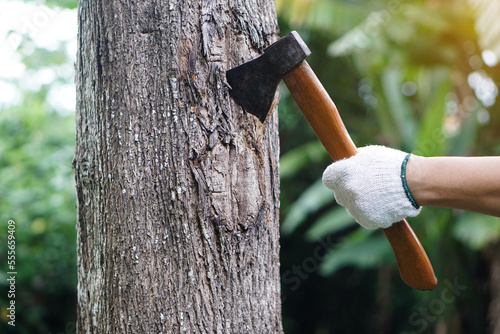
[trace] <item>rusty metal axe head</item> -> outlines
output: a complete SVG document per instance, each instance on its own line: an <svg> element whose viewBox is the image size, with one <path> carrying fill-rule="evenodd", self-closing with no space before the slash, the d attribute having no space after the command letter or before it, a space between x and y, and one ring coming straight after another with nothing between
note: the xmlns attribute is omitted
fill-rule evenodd
<svg viewBox="0 0 500 334"><path fill-rule="evenodd" d="M259 57L227 71L226 74L227 81L230 86L230 94L237 103L246 111L258 117L258 118L263 123L272 107L278 85L284 75L293 68L301 63L311 53L306 45L297 32L293 31L273 44Z"/></svg>

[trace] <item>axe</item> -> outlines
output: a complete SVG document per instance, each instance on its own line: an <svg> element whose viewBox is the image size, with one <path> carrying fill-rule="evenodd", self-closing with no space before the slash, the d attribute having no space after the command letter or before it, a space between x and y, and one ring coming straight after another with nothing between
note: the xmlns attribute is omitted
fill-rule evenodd
<svg viewBox="0 0 500 334"><path fill-rule="evenodd" d="M236 67L226 72L227 82L230 86L230 95L244 110L256 116L263 124L272 108L279 82L283 79L293 97L309 123L333 160L339 160L350 157L356 154L357 150L344 125L335 105L305 59L311 52L298 34L294 31L273 44L259 57ZM402 280L411 287L422 290L431 290L436 286L437 282L432 266L424 249L406 220L402 220L383 230L391 245L395 255Z"/></svg>

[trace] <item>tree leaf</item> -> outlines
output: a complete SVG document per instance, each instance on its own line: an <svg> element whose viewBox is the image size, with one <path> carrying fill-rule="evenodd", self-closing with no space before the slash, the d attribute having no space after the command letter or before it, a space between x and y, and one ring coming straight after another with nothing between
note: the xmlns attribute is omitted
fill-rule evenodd
<svg viewBox="0 0 500 334"><path fill-rule="evenodd" d="M330 190L323 184L321 179L319 179L304 192L292 205L292 207L281 226L282 232L285 234L291 234L310 214L315 212L327 204L333 202L334 200L333 192Z"/></svg>
<svg viewBox="0 0 500 334"><path fill-rule="evenodd" d="M323 262L320 267L320 273L324 275L330 275L345 266L354 266L360 268L370 268L379 266L387 258L391 251L390 245L383 235L371 236L373 231L363 229L359 229L344 239L338 247L330 251Z"/></svg>
<svg viewBox="0 0 500 334"><path fill-rule="evenodd" d="M484 50L488 49L494 52L499 59L500 57L500 22L498 18L500 14L500 3L496 1L472 0L468 1L475 7L476 21L476 30L478 33L480 46Z"/></svg>
<svg viewBox="0 0 500 334"><path fill-rule="evenodd" d="M471 212L466 212L454 225L452 231L453 236L458 240L464 243L473 249L478 250L483 248L490 243L500 239L500 219L495 217Z"/></svg>
<svg viewBox="0 0 500 334"><path fill-rule="evenodd" d="M284 155L280 157L280 177L283 178L290 177L294 176L297 172L307 165L312 162L318 162L322 160L328 156L327 152L323 146L320 141L316 140L318 141L309 142L295 148L291 150Z"/></svg>
<svg viewBox="0 0 500 334"><path fill-rule="evenodd" d="M338 206L328 212L320 217L314 224L306 233L306 238L310 241L316 241L330 234L332 234L342 230L347 227L355 225L356 222L352 216L350 216L346 209L343 207Z"/></svg>
<svg viewBox="0 0 500 334"><path fill-rule="evenodd" d="M410 147L415 135L416 122L412 114L410 106L401 92L402 80L402 75L401 70L397 67L390 68L387 68L382 74L381 80L384 94L391 114L398 131L404 147Z"/></svg>

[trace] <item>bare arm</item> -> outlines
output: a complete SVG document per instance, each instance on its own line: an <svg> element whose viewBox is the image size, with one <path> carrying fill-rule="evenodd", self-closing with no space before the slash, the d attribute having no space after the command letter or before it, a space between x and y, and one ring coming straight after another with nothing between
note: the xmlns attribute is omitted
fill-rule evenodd
<svg viewBox="0 0 500 334"><path fill-rule="evenodd" d="M500 217L500 157L432 157L426 158L412 155L407 166L407 178L408 186L417 204L424 206L438 206L472 211Z"/></svg>

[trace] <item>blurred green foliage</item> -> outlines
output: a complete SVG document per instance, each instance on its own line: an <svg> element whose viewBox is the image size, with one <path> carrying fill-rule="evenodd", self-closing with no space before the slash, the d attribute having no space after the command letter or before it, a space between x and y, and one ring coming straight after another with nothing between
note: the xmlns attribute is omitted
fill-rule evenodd
<svg viewBox="0 0 500 334"><path fill-rule="evenodd" d="M400 280L392 251L382 232L361 230L344 209L335 204L332 193L323 186L319 178L330 160L286 89L282 86L280 103L282 250L283 323L286 333L484 333L487 326L486 311L489 299L487 262L481 252L500 238L499 219L482 215L437 208L425 208L419 217L409 220L434 265L440 283L434 292L423 292L410 289ZM313 52L308 60L337 105L348 130L357 145L382 144L424 155L500 155L500 115L498 103L479 99L477 90L499 81L500 69L483 64L474 25L481 17L459 0L436 1L360 0L276 0L282 36L292 29L298 30ZM73 81L66 68L72 65L64 43L54 50L38 48L25 35L17 51L26 67L27 78L2 80L14 86L23 98L13 104L0 107L0 245L7 239L7 220L16 221L16 333L74 333L76 298L75 194L71 162L74 150L74 113L55 108L47 101L53 86ZM0 333L14 332L6 323L6 293L0 293ZM26 83L48 69L54 73L54 80L36 85ZM28 1L75 9L78 1L48 1ZM0 268L0 284L4 292L7 288L5 268ZM442 300L443 293L457 291L452 299ZM0 251L0 263L6 263L6 249ZM450 289L456 284L465 286L464 290Z"/></svg>
<svg viewBox="0 0 500 334"><path fill-rule="evenodd" d="M74 112L55 108L48 101L48 96L54 87L73 83L73 71L67 69L72 67L67 46L64 41L54 50L37 47L29 35L23 35L15 52L26 68L21 78L0 79L4 83L15 89L21 97L18 101L0 104L0 244L3 248L0 252L0 284L1 288L0 301L0 333L75 333L76 309L76 203L72 162L74 154ZM16 327L8 326L8 296L7 267L7 223L10 219L16 222L15 276ZM42 79L43 75L53 78L47 82ZM77 1L72 1L67 4L74 8Z"/></svg>
<svg viewBox="0 0 500 334"><path fill-rule="evenodd" d="M321 186L322 171L331 161L310 130L286 89L282 89L280 110L282 156L280 162L282 182L281 202L282 224L283 319L286 333L432 333L439 331L450 333L487 333L486 311L489 298L487 287L487 264L481 250L499 240L500 219L483 215L440 208L425 208L419 217L409 220L433 264L439 283L433 292L413 291L400 280L392 251L382 232L362 230L333 200L333 194ZM500 71L498 67L488 67L482 61L479 40L473 25L482 18L464 2L451 0L441 2L381 0L377 1L279 0L277 6L283 35L292 29L300 31L313 53L308 60L337 105L348 130L358 146L381 144L426 156L453 155L497 155L500 148L496 79ZM465 292L449 303L443 303L441 296L455 282L465 285ZM323 245L325 256L317 256L316 245ZM473 83L480 76L482 93ZM353 302L360 293L364 297L360 302ZM427 308L431 315L421 314Z"/></svg>

